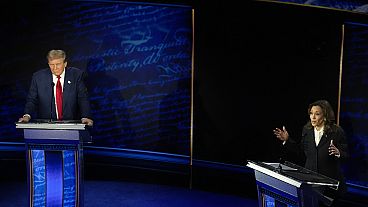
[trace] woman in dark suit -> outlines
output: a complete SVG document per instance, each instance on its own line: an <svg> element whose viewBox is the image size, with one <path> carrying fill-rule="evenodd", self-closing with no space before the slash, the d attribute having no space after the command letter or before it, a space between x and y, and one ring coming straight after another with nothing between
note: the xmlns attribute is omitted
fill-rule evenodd
<svg viewBox="0 0 368 207"><path fill-rule="evenodd" d="M345 179L341 169L341 161L349 157L346 137L343 129L339 126L335 124L335 118L333 110L328 101L324 100L318 100L318 101L311 103L308 108L308 112L310 120L303 127L301 140L298 142L290 137L285 127L281 129L277 128L273 131L277 138L283 141L283 150L289 155L296 155L305 162L305 167L316 172L337 180L340 182L338 191L334 192L332 196L337 201L346 191Z"/></svg>

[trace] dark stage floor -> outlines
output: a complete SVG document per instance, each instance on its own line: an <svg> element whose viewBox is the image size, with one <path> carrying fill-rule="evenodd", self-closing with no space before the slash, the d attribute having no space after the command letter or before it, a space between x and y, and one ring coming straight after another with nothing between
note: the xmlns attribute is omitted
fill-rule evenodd
<svg viewBox="0 0 368 207"><path fill-rule="evenodd" d="M225 207L255 207L258 205L256 200L239 196L216 193L180 187L154 184L137 183L133 182L111 181L97 181L87 180L85 183L85 197L84 199L86 207L149 207L185 207L189 206L194 207L198 206ZM14 181L10 182L2 182L0 185L0 206L5 207L15 206L13 207L27 206L27 196L26 183L19 181Z"/></svg>
<svg viewBox="0 0 368 207"><path fill-rule="evenodd" d="M84 202L86 207L148 207L182 207L186 206L197 207L207 206L216 207L258 207L256 188L256 184L252 173L248 173L206 168L193 168L162 170L139 167L130 165L126 166L96 163L86 163L84 171ZM27 206L26 164L24 160L20 159L0 159L0 207L13 207ZM346 207L367 207L367 199L366 191L350 192L344 201Z"/></svg>
<svg viewBox="0 0 368 207"><path fill-rule="evenodd" d="M158 171L154 171L147 169L140 169L128 167L87 164L85 168L84 201L86 207L148 207L185 207L189 206L194 207L200 206L223 207L258 207L256 195L247 195L247 188L253 189L256 186L244 186L240 183L236 184L230 179L220 179L217 177L205 176L208 178L203 179L205 175L196 171L196 176L194 180L190 172L177 173ZM2 170L0 174L0 207L13 207L27 206L27 196L26 169L24 160L1 160L0 165Z"/></svg>

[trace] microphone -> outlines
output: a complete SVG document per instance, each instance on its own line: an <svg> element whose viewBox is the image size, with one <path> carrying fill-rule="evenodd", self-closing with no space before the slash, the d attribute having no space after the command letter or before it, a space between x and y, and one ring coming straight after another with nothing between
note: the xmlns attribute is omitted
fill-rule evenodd
<svg viewBox="0 0 368 207"><path fill-rule="evenodd" d="M50 119L49 121L51 124L52 120L52 110L54 102L54 89L53 89L55 84L54 83L52 80L51 85L51 92L50 107Z"/></svg>
<svg viewBox="0 0 368 207"><path fill-rule="evenodd" d="M283 171L281 163L279 163L277 169L276 167L276 171L279 173L283 173L281 172Z"/></svg>

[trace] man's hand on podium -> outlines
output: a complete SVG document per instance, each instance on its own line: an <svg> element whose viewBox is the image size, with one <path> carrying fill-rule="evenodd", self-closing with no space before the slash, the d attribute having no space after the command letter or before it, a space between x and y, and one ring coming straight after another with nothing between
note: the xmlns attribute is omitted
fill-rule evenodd
<svg viewBox="0 0 368 207"><path fill-rule="evenodd" d="M88 126L93 126L93 120L92 120L88 118L82 118L81 120L82 124L86 124Z"/></svg>
<svg viewBox="0 0 368 207"><path fill-rule="evenodd" d="M30 121L31 117L29 114L25 114L25 115L22 116L24 117L19 118L18 122L28 123Z"/></svg>

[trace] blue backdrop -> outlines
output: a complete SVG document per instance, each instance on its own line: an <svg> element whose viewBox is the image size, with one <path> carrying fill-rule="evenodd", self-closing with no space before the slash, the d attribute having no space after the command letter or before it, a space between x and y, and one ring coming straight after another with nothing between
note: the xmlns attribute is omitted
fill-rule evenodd
<svg viewBox="0 0 368 207"><path fill-rule="evenodd" d="M68 65L80 68L88 72L88 85L95 123L92 133L94 141L93 145L105 147L113 147L189 155L190 151L190 119L192 44L192 8L187 6L154 4L142 4L107 2L72 1L67 3L29 3L21 7L13 5L3 8L1 22L1 43L4 54L0 57L0 141L22 141L22 134L15 129L14 123L22 114L32 73L47 66L46 55L49 49L64 49L68 56Z"/></svg>
<svg viewBox="0 0 368 207"><path fill-rule="evenodd" d="M345 28L344 53L342 75L341 102L340 124L345 130L348 136L351 159L346 163L346 175L350 182L363 185L368 186L368 132L367 128L368 120L367 110L368 112L367 81L368 77L367 68L368 41L366 37L368 30L368 25L353 23L346 23Z"/></svg>
<svg viewBox="0 0 368 207"><path fill-rule="evenodd" d="M367 0L328 0L330 1L322 0L277 0L277 1L289 3L293 3L305 5L323 7L336 9L343 10L366 13L368 12L368 5L366 1Z"/></svg>

